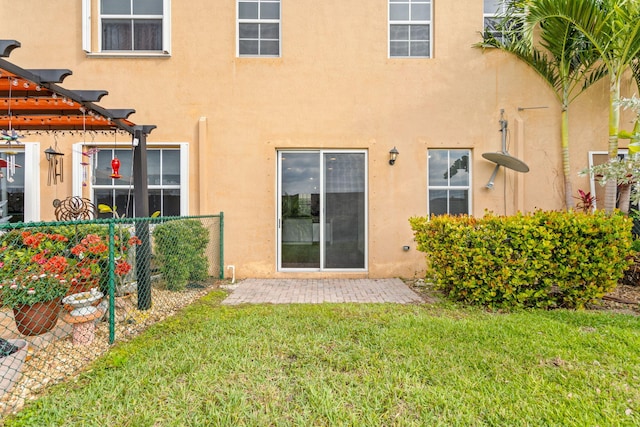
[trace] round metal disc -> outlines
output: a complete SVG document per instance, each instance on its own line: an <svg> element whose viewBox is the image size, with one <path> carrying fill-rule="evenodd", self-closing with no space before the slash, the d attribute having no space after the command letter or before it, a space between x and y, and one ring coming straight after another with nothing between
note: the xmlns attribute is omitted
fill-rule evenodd
<svg viewBox="0 0 640 427"><path fill-rule="evenodd" d="M514 157L507 153L497 152L491 153L483 153L482 155L484 158L504 167L520 172L528 172L529 168L527 164L515 157Z"/></svg>

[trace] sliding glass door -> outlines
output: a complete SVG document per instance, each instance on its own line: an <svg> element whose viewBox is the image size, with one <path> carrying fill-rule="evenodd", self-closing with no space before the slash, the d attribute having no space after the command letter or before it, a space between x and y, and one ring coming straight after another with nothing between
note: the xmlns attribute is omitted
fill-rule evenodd
<svg viewBox="0 0 640 427"><path fill-rule="evenodd" d="M366 270L366 232L367 228L366 205L366 151L349 151L319 150L314 151L280 151L278 159L278 266L280 270L298 269L311 270L343 269L348 270Z"/></svg>

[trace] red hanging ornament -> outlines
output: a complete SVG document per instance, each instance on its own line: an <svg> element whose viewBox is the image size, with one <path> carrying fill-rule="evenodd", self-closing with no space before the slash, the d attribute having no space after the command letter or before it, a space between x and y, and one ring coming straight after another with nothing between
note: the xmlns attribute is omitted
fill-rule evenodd
<svg viewBox="0 0 640 427"><path fill-rule="evenodd" d="M121 175L119 174L120 162L118 158L116 157L115 156L111 162L111 165L113 172L110 176L111 178L116 179L120 179Z"/></svg>

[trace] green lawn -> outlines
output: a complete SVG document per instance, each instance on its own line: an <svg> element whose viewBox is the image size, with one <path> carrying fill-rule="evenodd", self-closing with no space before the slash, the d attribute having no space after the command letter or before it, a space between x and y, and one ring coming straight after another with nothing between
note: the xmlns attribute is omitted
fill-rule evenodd
<svg viewBox="0 0 640 427"><path fill-rule="evenodd" d="M220 306L224 293L217 290L176 317L155 326L131 342L119 345L75 381L57 386L14 418L6 420L6 425L54 426L359 426L640 426L640 317L588 312L532 311L498 314L443 305L341 304L301 305Z"/></svg>

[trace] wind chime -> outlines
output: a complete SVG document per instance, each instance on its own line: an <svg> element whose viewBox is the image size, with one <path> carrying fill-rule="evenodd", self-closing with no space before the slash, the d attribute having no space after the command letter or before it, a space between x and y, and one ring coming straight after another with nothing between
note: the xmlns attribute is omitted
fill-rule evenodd
<svg viewBox="0 0 640 427"><path fill-rule="evenodd" d="M59 177L61 184L63 181L63 160L62 156L65 154L58 151L58 145L56 137L54 133L55 148L50 147L45 150L45 155L48 162L48 175L47 186L52 184L57 185L58 179Z"/></svg>
<svg viewBox="0 0 640 427"><path fill-rule="evenodd" d="M86 187L88 185L89 171L90 165L93 171L97 168L97 156L94 155L100 150L94 147L92 147L82 152L82 155L87 158L80 163L82 167L83 173L83 180L82 185ZM91 174L92 179L92 183L95 184L95 174Z"/></svg>
<svg viewBox="0 0 640 427"><path fill-rule="evenodd" d="M12 86L18 85L18 79L12 79L8 75L9 87L9 101L8 105L9 127L8 131L3 129L0 133L0 139L6 142L6 144L10 147L14 144L20 145L19 138L23 138L23 135L18 134L16 130L12 128L12 115L11 111L12 97ZM9 151L5 153L7 154L6 160L0 160L0 179L4 177L1 168L6 168L7 182L14 182L13 176L16 174L16 167L21 167L16 164L15 158L16 152Z"/></svg>

